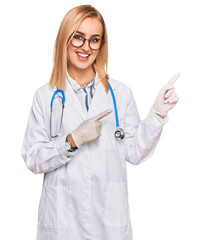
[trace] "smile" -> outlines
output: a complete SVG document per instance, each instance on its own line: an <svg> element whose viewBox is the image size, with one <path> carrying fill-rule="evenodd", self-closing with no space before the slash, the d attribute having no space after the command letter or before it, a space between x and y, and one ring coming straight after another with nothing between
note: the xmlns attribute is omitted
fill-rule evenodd
<svg viewBox="0 0 201 240"><path fill-rule="evenodd" d="M90 54L86 54L78 53L77 51L77 55L82 57L87 58L91 55Z"/></svg>

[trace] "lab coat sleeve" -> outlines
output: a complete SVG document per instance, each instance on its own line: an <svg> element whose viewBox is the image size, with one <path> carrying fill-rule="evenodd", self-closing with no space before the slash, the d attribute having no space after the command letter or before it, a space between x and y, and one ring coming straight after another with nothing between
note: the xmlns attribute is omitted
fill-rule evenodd
<svg viewBox="0 0 201 240"><path fill-rule="evenodd" d="M141 121L133 94L131 89L129 87L129 96L127 105L126 109L125 120L125 138L126 156L126 160L132 164L137 165L143 162L149 158L153 154L156 147L159 141L162 132L163 126L170 120L167 114L163 119L156 114L151 107L151 108L146 118L142 121Z"/></svg>
<svg viewBox="0 0 201 240"><path fill-rule="evenodd" d="M30 112L27 126L22 147L21 154L23 158L28 169L35 173L35 174L49 172L53 170L62 166L71 160L76 154L78 150L71 152L66 151L65 147L65 143L66 135L51 140L49 136L48 131L44 123L44 118L40 104L39 96L37 90L34 96L32 107Z"/></svg>

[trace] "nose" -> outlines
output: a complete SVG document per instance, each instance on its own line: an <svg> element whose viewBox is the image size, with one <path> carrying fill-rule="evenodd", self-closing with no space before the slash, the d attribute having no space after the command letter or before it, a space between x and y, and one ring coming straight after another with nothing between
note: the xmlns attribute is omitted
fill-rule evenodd
<svg viewBox="0 0 201 240"><path fill-rule="evenodd" d="M85 51L89 51L90 49L89 43L90 45L89 41L91 40L86 39L84 43L81 48Z"/></svg>

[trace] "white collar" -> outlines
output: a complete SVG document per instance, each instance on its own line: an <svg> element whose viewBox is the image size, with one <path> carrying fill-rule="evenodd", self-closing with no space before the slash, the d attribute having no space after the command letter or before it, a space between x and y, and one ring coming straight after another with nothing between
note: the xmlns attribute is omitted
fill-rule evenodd
<svg viewBox="0 0 201 240"><path fill-rule="evenodd" d="M71 85L74 90L75 91L79 91L77 90L82 89L82 87L76 82L77 81L71 78L67 70L66 80L67 78L67 80ZM95 77L95 78L88 83L86 84L85 85L86 88L88 86L89 88L92 84L94 79L94 85L92 86L96 89L97 88L97 84L100 82L98 76L97 71Z"/></svg>

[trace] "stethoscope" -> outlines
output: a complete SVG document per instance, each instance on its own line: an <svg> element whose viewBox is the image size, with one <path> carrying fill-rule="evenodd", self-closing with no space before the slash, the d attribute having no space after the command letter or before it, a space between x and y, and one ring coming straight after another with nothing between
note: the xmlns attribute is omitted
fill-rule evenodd
<svg viewBox="0 0 201 240"><path fill-rule="evenodd" d="M56 137L60 136L62 123L63 119L63 114L65 106L65 94L63 90L59 89L57 89L54 93L51 100L50 109L50 135L52 138L56 138ZM62 95L62 108L60 124L59 129L59 133L56 135L52 135L52 118L53 106L53 102L55 98L55 96L59 93L63 94ZM113 103L115 112L116 125L116 129L114 134L117 139L123 139L125 135L125 134L122 128L119 127L119 123L117 107L116 102L115 96L111 86L109 82L108 81L110 88L111 94L113 99Z"/></svg>

